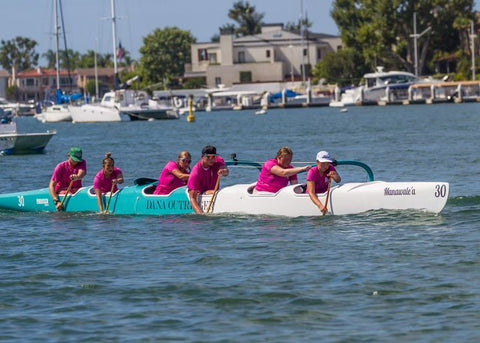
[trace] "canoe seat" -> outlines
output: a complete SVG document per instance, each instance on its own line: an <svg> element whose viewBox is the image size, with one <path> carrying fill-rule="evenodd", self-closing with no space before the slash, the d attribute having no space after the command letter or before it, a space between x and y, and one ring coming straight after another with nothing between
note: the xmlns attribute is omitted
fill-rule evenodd
<svg viewBox="0 0 480 343"><path fill-rule="evenodd" d="M294 188L294 192L297 194L305 194L307 189L307 185L305 184L301 184L299 185Z"/></svg>
<svg viewBox="0 0 480 343"><path fill-rule="evenodd" d="M92 195L96 195L94 187L92 187L89 189L89 193Z"/></svg>
<svg viewBox="0 0 480 343"><path fill-rule="evenodd" d="M151 194L149 195L153 194L156 188L156 185L152 185L147 187L143 190L144 195L145 194Z"/></svg>

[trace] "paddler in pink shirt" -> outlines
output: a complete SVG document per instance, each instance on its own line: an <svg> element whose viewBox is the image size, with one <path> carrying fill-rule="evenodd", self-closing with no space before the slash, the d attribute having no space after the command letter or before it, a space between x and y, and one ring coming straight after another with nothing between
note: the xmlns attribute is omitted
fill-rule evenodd
<svg viewBox="0 0 480 343"><path fill-rule="evenodd" d="M86 161L82 157L82 149L73 146L69 151L67 160L57 165L53 173L49 186L50 194L58 211L62 210L63 206L59 200L59 195L65 193L72 181L74 181L70 190L70 194L76 193L82 186L82 178L86 175L87 171Z"/></svg>
<svg viewBox="0 0 480 343"><path fill-rule="evenodd" d="M341 182L341 178L335 168L332 164L333 160L327 151L321 151L317 153L316 160L317 166L309 170L307 177L307 191L313 203L318 207L321 212L325 215L327 211L327 204L323 204L319 199L317 195L323 193L327 192L329 183L331 178L337 183Z"/></svg>
<svg viewBox="0 0 480 343"><path fill-rule="evenodd" d="M94 187L100 212L100 213L104 213L103 202L103 194L110 192L114 193L118 191L117 184L122 184L124 181L122 171L114 166L115 163L112 157L110 152L108 152L102 162L103 168L96 175L94 181Z"/></svg>
<svg viewBox="0 0 480 343"><path fill-rule="evenodd" d="M217 155L215 147L209 145L203 148L201 160L192 168L187 186L191 205L196 214L202 214L204 213L198 202L198 196L203 193L208 194L213 194L219 176L228 176L229 171L223 158Z"/></svg>
<svg viewBox="0 0 480 343"><path fill-rule="evenodd" d="M287 186L289 182L293 185L298 183L297 173L304 172L310 170L311 166L297 167L293 167L291 164L293 156L293 151L288 147L283 147L278 151L275 159L272 159L266 162L262 168L258 181L255 188L255 192L268 192L275 193Z"/></svg>
<svg viewBox="0 0 480 343"><path fill-rule="evenodd" d="M162 172L160 176L158 185L155 190L153 194L158 195L167 195L177 188L182 187L186 185L190 175L189 174L191 159L191 154L187 151L182 151L179 155L176 161L171 161L167 163Z"/></svg>

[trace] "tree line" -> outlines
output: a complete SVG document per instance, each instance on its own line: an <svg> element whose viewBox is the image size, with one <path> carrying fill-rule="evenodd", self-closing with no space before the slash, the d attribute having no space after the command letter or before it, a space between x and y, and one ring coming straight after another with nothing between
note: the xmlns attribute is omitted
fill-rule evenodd
<svg viewBox="0 0 480 343"><path fill-rule="evenodd" d="M468 79L471 74L470 66L471 52L470 46L472 37L469 31L472 23L477 20L473 10L474 0L421 0L417 1L401 0L334 0L331 15L340 31L343 47L338 52L327 55L312 71L314 80L324 79L329 82L344 85L356 83L365 73L373 71L377 65L388 69L415 71L413 27L414 12L416 18L417 34L429 28L428 32L417 39L418 47L418 66L419 74L431 74L439 73L443 62L455 70L457 79ZM144 38L140 50L141 58L137 61L133 60L127 49L119 62L119 66L136 64L136 68L134 74L140 76L140 82L134 86L138 88L159 89L172 87L177 79L183 75L185 64L190 63L190 47L197 39L188 31L181 30L177 27L168 27L155 30ZM40 55L36 51L37 41L24 37L17 37L10 40L1 40L0 53L0 64L6 69L16 73L37 67ZM247 1L235 1L227 16L234 22L219 27L219 32L229 31L239 37L260 33L265 13L260 13ZM72 70L79 68L94 68L95 51L90 50L83 54L69 49L60 53L60 68ZM285 25L285 29L300 34L302 26L306 31L312 24L307 18L301 22L290 22ZM97 54L97 67L113 67L113 54ZM51 49L42 55L47 61L46 68L55 68L55 54ZM188 83L183 87L190 88L201 86L197 81ZM120 76L125 80L133 76L131 73ZM218 41L219 35L214 35L211 41Z"/></svg>
<svg viewBox="0 0 480 343"><path fill-rule="evenodd" d="M415 69L414 24L417 28L417 58L419 75L432 75L450 72L455 79L460 80L470 79L472 74L471 65L471 30L472 23L477 24L478 20L473 0L420 0L416 1L400 0L336 0L330 13L339 28L344 48L336 53L330 55L315 67L315 76L342 85L357 83L363 74L374 71L376 66L382 66L389 70L405 70L413 73ZM425 31L424 35L418 36Z"/></svg>

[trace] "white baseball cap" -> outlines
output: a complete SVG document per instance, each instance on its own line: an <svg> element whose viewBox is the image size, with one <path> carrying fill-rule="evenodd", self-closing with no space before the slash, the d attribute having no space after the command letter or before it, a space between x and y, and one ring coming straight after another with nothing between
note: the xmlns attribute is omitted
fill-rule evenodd
<svg viewBox="0 0 480 343"><path fill-rule="evenodd" d="M319 162L327 162L332 163L333 161L328 152L326 151L321 151L317 153L316 160Z"/></svg>

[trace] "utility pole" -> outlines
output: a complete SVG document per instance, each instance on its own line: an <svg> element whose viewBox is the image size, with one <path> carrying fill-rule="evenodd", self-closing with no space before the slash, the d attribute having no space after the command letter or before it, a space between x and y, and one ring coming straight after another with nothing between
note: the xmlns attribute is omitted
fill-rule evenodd
<svg viewBox="0 0 480 343"><path fill-rule="evenodd" d="M472 68L472 80L475 81L476 79L475 60L475 38L477 37L474 33L474 22L472 19L471 24L471 33L470 37L471 41L471 51L472 65L471 70Z"/></svg>
<svg viewBox="0 0 480 343"><path fill-rule="evenodd" d="M302 53L301 51L302 57L302 82L305 83L305 55L304 36L304 29L303 10L303 0L301 0L300 3L301 7L300 24L301 41Z"/></svg>
<svg viewBox="0 0 480 343"><path fill-rule="evenodd" d="M414 11L413 16L414 33L409 36L414 38L414 50L415 76L419 77L418 76L418 49L417 42L418 38L422 37L424 34L431 30L431 27L429 27L419 34L417 34L416 19L416 11L415 13Z"/></svg>

